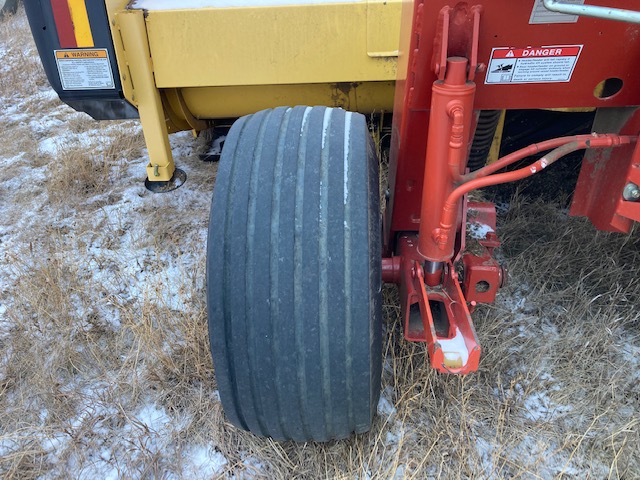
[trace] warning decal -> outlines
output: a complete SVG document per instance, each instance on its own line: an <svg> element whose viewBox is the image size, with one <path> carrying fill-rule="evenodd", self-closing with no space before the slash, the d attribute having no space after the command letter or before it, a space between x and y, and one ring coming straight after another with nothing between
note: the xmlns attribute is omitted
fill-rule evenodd
<svg viewBox="0 0 640 480"><path fill-rule="evenodd" d="M107 50L105 49L76 49L72 50L56 50L54 53L63 90L115 89L113 76Z"/></svg>
<svg viewBox="0 0 640 480"><path fill-rule="evenodd" d="M485 80L485 84L509 84L569 82L583 46L579 45L559 45L556 46L530 47L518 49L503 47L493 49Z"/></svg>

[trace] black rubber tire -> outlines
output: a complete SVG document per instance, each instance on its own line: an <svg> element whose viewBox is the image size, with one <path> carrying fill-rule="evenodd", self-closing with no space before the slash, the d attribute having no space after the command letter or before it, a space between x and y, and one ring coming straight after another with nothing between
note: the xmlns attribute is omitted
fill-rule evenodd
<svg viewBox="0 0 640 480"><path fill-rule="evenodd" d="M235 122L227 137L218 170L212 204L207 251L207 293L210 342L220 396L227 417L235 426L279 440L326 441L369 430L376 410L380 388L381 360L381 250L377 158L363 115L322 107L283 107L243 117Z"/></svg>
<svg viewBox="0 0 640 480"><path fill-rule="evenodd" d="M1 18L6 14L14 14L17 12L18 4L18 0L5 0L4 2L0 0L0 18Z"/></svg>

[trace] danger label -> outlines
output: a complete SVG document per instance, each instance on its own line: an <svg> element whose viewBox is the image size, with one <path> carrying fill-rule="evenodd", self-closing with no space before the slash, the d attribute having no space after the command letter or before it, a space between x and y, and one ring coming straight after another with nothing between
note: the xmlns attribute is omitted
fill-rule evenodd
<svg viewBox="0 0 640 480"><path fill-rule="evenodd" d="M493 49L486 76L485 83L490 84L548 83L569 82L583 46L579 45L561 45L557 46L530 47L517 49L503 47Z"/></svg>
<svg viewBox="0 0 640 480"><path fill-rule="evenodd" d="M76 49L74 50L56 50L55 53L56 62L63 90L115 89L115 86L107 49Z"/></svg>

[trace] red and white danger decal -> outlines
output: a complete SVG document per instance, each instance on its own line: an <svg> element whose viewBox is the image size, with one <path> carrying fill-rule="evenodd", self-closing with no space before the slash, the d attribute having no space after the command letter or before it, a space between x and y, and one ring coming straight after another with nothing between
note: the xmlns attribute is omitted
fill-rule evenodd
<svg viewBox="0 0 640 480"><path fill-rule="evenodd" d="M569 82L583 46L579 45L559 45L555 46L530 47L518 49L505 47L493 48L485 80L485 84L509 84Z"/></svg>

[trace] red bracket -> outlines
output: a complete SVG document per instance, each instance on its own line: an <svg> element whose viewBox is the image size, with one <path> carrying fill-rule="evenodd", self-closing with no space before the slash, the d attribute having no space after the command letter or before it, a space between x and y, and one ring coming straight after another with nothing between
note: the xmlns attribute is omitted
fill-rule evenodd
<svg viewBox="0 0 640 480"><path fill-rule="evenodd" d="M497 292L506 282L506 271L493 257L493 251L501 245L496 234L496 213L494 204L486 202L469 202L468 209L467 224L470 236L476 239L478 244L483 250L480 255L469 252L465 252L462 257L464 269L463 293L466 300L472 304L479 303L494 303Z"/></svg>
<svg viewBox="0 0 640 480"><path fill-rule="evenodd" d="M427 342L431 366L442 373L466 374L477 370L481 351L468 308L460 287L457 274L449 261L444 268L442 284L435 287L426 287L424 277L424 271L421 265L423 260L417 249L417 234L402 235L398 242L399 252L402 259L400 290L405 337L411 341Z"/></svg>
<svg viewBox="0 0 640 480"><path fill-rule="evenodd" d="M468 81L473 81L476 72L484 70L484 65L478 65L478 48L480 24L480 18L482 10L481 4L470 7L465 3L459 3L454 7L445 6L439 12L434 43L432 62L432 67L439 80L444 81L447 62L447 58L455 56L469 58L469 67L467 77Z"/></svg>
<svg viewBox="0 0 640 480"><path fill-rule="evenodd" d="M613 149L588 150L585 154L577 183L570 210L572 216L586 216L596 228L600 230L628 233L631 229L634 221L640 221L640 201L626 200L624 194L626 186L630 183L640 186L640 141L636 145L630 144ZM611 110L625 120L624 124L615 128L622 135L636 135L640 130L640 109L635 109L625 117L625 110Z"/></svg>
<svg viewBox="0 0 640 480"><path fill-rule="evenodd" d="M631 164L626 175L625 186L623 192L629 188L635 186L635 187L631 189L634 195L627 199L623 193L622 198L618 199L617 207L615 213L621 217L634 221L640 221L640 199L637 195L637 193L640 189L640 141L636 146L632 157Z"/></svg>

